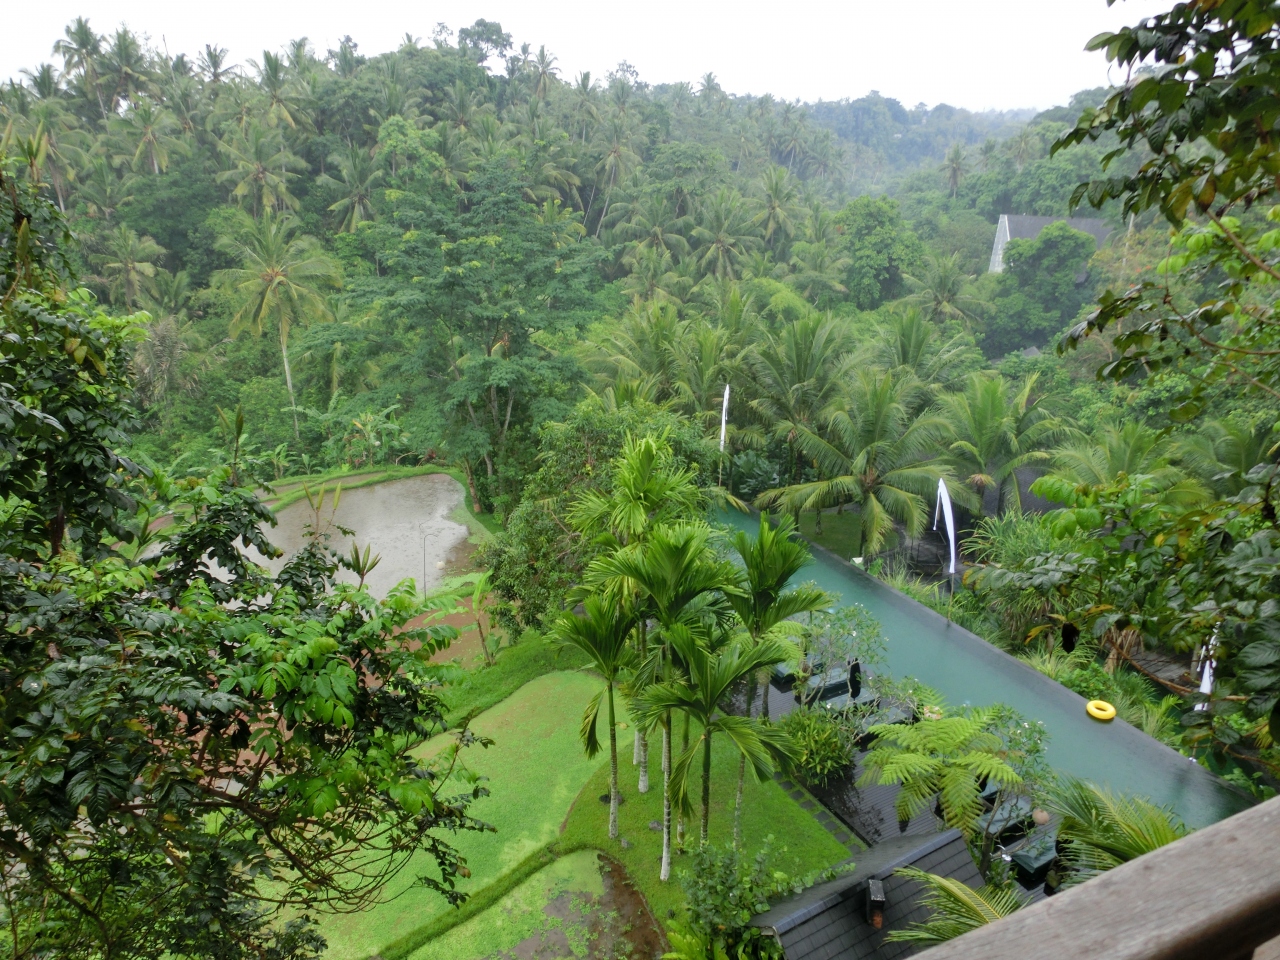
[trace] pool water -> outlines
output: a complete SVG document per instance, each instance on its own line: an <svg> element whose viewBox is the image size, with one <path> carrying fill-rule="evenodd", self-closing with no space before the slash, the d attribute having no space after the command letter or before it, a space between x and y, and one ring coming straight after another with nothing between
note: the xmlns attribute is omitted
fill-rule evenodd
<svg viewBox="0 0 1280 960"><path fill-rule="evenodd" d="M1190 827L1201 827L1225 818L1250 804L1245 795L1193 761L1119 719L1106 723L1088 717L1083 698L938 614L825 550L813 545L814 562L799 573L796 581L812 581L844 602L862 604L880 621L886 641L888 672L898 677L911 677L939 691L953 705L984 706L999 702L1009 705L1029 719L1042 721L1048 733L1046 759L1056 770L1123 793L1143 796L1173 809ZM758 518L731 511L716 516L720 522L753 533L758 529Z"/></svg>

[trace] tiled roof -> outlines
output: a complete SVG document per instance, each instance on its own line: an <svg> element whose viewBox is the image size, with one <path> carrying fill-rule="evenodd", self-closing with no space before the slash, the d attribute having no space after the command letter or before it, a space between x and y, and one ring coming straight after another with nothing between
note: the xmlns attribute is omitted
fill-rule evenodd
<svg viewBox="0 0 1280 960"><path fill-rule="evenodd" d="M929 911L919 904L920 883L893 874L897 868L910 865L935 874L954 877L971 886L981 886L981 880L961 833L953 829L927 837L909 835L890 838L857 856L854 872L823 884L819 884L775 906L752 921L754 925L772 931L780 940L787 960L889 960L915 952L911 944L885 942L888 932L929 918ZM876 879L882 881L886 898L884 925L877 931L866 919L866 881Z"/></svg>

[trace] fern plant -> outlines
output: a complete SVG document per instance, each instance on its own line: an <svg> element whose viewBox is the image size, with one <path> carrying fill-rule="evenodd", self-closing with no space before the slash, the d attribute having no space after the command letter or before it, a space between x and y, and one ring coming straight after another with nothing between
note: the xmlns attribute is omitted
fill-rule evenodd
<svg viewBox="0 0 1280 960"><path fill-rule="evenodd" d="M870 729L876 740L865 758L860 785L872 783L902 786L895 805L899 821L908 821L935 802L946 825L960 830L975 847L980 871L987 876L996 842L1001 832L1014 823L994 813L979 823L986 809L981 796L991 785L996 788L993 811L1010 810L1016 797L1033 795L1048 774L1043 761L1043 726L1027 722L1008 707L997 705L987 708L970 710L958 716L926 717L911 725L880 724Z"/></svg>

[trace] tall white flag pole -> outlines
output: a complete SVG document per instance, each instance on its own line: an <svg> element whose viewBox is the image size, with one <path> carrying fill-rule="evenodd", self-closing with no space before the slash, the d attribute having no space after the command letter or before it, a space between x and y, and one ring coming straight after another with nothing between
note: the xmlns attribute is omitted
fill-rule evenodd
<svg viewBox="0 0 1280 960"><path fill-rule="evenodd" d="M948 620L950 620L951 604L954 600L955 583L954 578L957 568L957 554L955 525L951 500L945 481L940 478L938 485L935 513L934 530L937 530L939 514L944 518L950 547L950 566L948 571L950 578L950 599L948 607Z"/></svg>
<svg viewBox="0 0 1280 960"><path fill-rule="evenodd" d="M723 487L723 454L725 449L727 433L727 419L729 407L730 391L730 386L726 383L724 391L719 447L721 453L718 484Z"/></svg>

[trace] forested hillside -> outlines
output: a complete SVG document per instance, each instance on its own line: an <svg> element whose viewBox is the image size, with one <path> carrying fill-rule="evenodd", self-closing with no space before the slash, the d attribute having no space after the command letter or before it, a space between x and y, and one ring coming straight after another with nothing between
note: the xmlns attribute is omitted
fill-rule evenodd
<svg viewBox="0 0 1280 960"><path fill-rule="evenodd" d="M696 83L650 87L624 63L605 78L561 77L550 51L514 48L499 26L483 21L426 45L408 36L400 50L367 56L349 42L321 55L304 40L245 64L232 64L217 45L167 59L124 28L104 37L81 19L53 46L60 63L37 66L2 92L7 141L72 220L84 279L120 313L146 309L152 318L135 360L148 427L139 452L197 470L220 448L220 414L243 408L253 445L272 454L275 472L423 456L466 467L485 507L509 505L532 461L538 424L565 417L599 366L584 343L593 324L667 310L677 326L720 316L731 301L748 317L795 318L814 309L852 318L912 294L930 317L955 318L992 354L1045 343L1075 312L1043 304L1044 291L972 282L984 269L1000 212L1064 213L1071 188L1098 167L1096 146L1048 159L1048 143L1065 127L1060 119L978 115L944 106L908 110L880 96L811 106L731 96L709 74ZM702 392L714 392L729 354L705 344ZM1031 321L994 308L1002 295L1030 298ZM1056 268L1080 274L1088 252L1076 250Z"/></svg>
<svg viewBox="0 0 1280 960"><path fill-rule="evenodd" d="M725 92L714 79L653 87L624 62L603 78L563 75L551 50L519 47L492 21L405 41L396 51L316 50L304 39L236 65L216 43L174 56L78 18L0 97L0 790L5 956L310 958L427 956L524 912L542 922L570 890L623 890L599 871L628 873L632 915L584 906L628 933L635 917L684 956L773 955L750 914L801 889L800 873L846 859L852 834L808 815L806 793L854 780L901 787L894 813L959 828L1001 914L1015 909L1003 810L1024 839L1055 822L1040 885L1049 894L1184 835L1171 811L1049 769L1042 718L935 690L882 666L891 636L865 606L804 581L810 541L830 550L821 568L867 587L855 565L975 633L955 646L1020 694L1066 685L1085 729L1120 718L1236 785L1195 773L1237 806L1280 789L1280 208L1277 204L1280 16L1261 0L1188 5L1092 42L1126 80L1036 115L903 105L879 95L807 105ZM335 483L366 494L364 543L342 525ZM1003 246L1001 273L986 270L1002 214L1043 216ZM301 545L286 561L266 533L291 508ZM931 943L974 925L973 916L898 932ZM375 597L373 528L399 565ZM619 777L619 731L629 728L636 768ZM960 542L928 529L954 509ZM720 521L751 506L762 512L736 531ZM866 600L915 609L879 584ZM497 743L497 761L463 762Z"/></svg>

